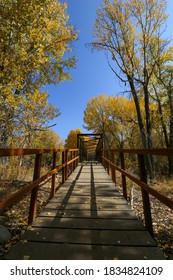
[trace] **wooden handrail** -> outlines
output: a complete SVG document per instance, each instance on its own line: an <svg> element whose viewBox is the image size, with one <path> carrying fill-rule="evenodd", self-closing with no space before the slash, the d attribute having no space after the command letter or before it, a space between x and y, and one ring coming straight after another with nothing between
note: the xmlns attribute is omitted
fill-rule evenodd
<svg viewBox="0 0 173 280"><path fill-rule="evenodd" d="M46 154L46 153L50 154L55 152L59 153L57 152L62 152L66 150L67 149L12 149L4 148L0 148L0 157L17 156L25 155L29 155L36 154L34 155L41 154ZM78 149L70 149L67 151L78 151Z"/></svg>
<svg viewBox="0 0 173 280"><path fill-rule="evenodd" d="M120 152L132 154L137 154L148 155L169 156L173 156L173 148L162 148L146 149L125 149L119 148L117 149L111 149L111 151L118 152L118 153Z"/></svg>
<svg viewBox="0 0 173 280"><path fill-rule="evenodd" d="M132 175L126 171L120 168L111 162L111 161L104 157L102 157L104 161L105 160L108 163L118 171L120 172L134 182L143 189L163 203L171 209L173 210L173 200L172 200L169 198L150 187L150 186L139 179L133 175Z"/></svg>
<svg viewBox="0 0 173 280"><path fill-rule="evenodd" d="M37 196L38 192L38 188L41 183L52 176L51 197L55 194L55 174L60 171L62 171L62 181L67 179L68 176L67 167L71 164L73 170L77 167L79 157L78 153L78 149L21 149L0 149L0 157L20 156L23 155L36 155L34 173L33 178L33 182L29 183L21 189L14 193L10 195L1 201L0 202L0 212L4 210L4 209L13 205L17 202L23 199L24 196L30 192L31 192L31 196L29 214L28 223L33 222L36 216ZM52 170L40 177L41 161L41 156L46 153L52 154L53 158L53 163ZM56 159L57 153L65 154L64 153L68 154L69 151L71 157L69 161L67 155L65 161L63 160L61 165L56 168ZM66 177L63 176L63 170L66 170Z"/></svg>
<svg viewBox="0 0 173 280"><path fill-rule="evenodd" d="M143 207L144 211L145 225L153 236L153 231L151 214L150 205L149 194L151 195L168 207L173 210L173 200L162 194L156 190L150 187L147 183L147 179L145 163L144 158L145 155L151 155L166 156L170 157L173 156L173 148L168 149L164 149L113 149L108 152L104 152L102 158L103 165L107 170L109 174L110 167L112 170L112 178L115 183L116 181L116 170L122 174L122 180L123 194L126 200L127 197L126 177L137 184L141 189L142 193ZM138 157L138 163L140 178L138 178L126 171L125 168L124 155L125 153L136 154ZM114 157L115 153L119 153L121 164L121 168L114 163ZM112 158L110 160L108 155Z"/></svg>

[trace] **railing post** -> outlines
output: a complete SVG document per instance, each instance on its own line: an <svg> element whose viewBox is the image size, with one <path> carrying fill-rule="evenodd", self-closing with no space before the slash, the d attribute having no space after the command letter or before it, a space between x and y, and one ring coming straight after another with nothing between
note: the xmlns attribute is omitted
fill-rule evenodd
<svg viewBox="0 0 173 280"><path fill-rule="evenodd" d="M108 169L109 171L109 164L104 160L103 159L102 163L106 171L109 172ZM105 148L103 151L103 156L108 159L108 152ZM108 172L108 174L109 174L109 173Z"/></svg>
<svg viewBox="0 0 173 280"><path fill-rule="evenodd" d="M73 161L72 166L73 169L71 170L74 171L75 170L77 163L76 165L76 161ZM76 156L76 151L73 151L72 158L74 159Z"/></svg>
<svg viewBox="0 0 173 280"><path fill-rule="evenodd" d="M73 171L73 163L71 163L70 166L70 175ZM74 152L70 151L70 160L74 159L73 158L73 153Z"/></svg>
<svg viewBox="0 0 173 280"><path fill-rule="evenodd" d="M107 170L108 176L110 174L109 165L109 163L107 163ZM109 150L107 150L106 153L106 157L109 161Z"/></svg>
<svg viewBox="0 0 173 280"><path fill-rule="evenodd" d="M116 172L115 167L112 166L111 172L112 174L111 173L112 177L112 180L115 184L116 182ZM114 150L111 150L111 161L114 165L115 161L114 154Z"/></svg>
<svg viewBox="0 0 173 280"><path fill-rule="evenodd" d="M103 148L102 157L103 155L102 160L102 164L105 169L105 162L103 158L105 155L105 151L104 153L105 150Z"/></svg>
<svg viewBox="0 0 173 280"><path fill-rule="evenodd" d="M56 173L52 175L52 179L51 192L51 197L53 197L55 193L56 183ZM56 162L57 152L54 152L53 155L53 159L52 170L56 168Z"/></svg>
<svg viewBox="0 0 173 280"><path fill-rule="evenodd" d="M127 201L127 189L126 182L126 178L124 174L122 174L122 180L123 194L124 197ZM121 169L125 170L124 154L123 152L122 152L120 152L120 157L121 165Z"/></svg>
<svg viewBox="0 0 173 280"><path fill-rule="evenodd" d="M66 150L62 152L62 164L66 164L65 165L62 170L62 184L66 181L67 177L67 160L68 150Z"/></svg>
<svg viewBox="0 0 173 280"><path fill-rule="evenodd" d="M65 153L65 164L66 162L65 169L65 182L67 180L68 176L68 167L67 163L68 161L68 150L66 150Z"/></svg>
<svg viewBox="0 0 173 280"><path fill-rule="evenodd" d="M78 159L74 161L74 169L78 166L79 162L79 157ZM74 152L74 158L78 156L79 156L79 151L80 150Z"/></svg>
<svg viewBox="0 0 173 280"><path fill-rule="evenodd" d="M62 185L65 181L65 167L63 167L62 170ZM62 151L62 166L65 162L65 151Z"/></svg>
<svg viewBox="0 0 173 280"><path fill-rule="evenodd" d="M79 157L75 162L75 168L78 166L79 162ZM75 157L79 156L79 150L75 152Z"/></svg>
<svg viewBox="0 0 173 280"><path fill-rule="evenodd" d="M39 186L35 187L31 192L30 205L29 211L28 224L32 223L34 220L36 215L37 207L37 200L38 190ZM33 181L34 181L40 178L41 164L42 154L37 154L35 160L35 165L34 170Z"/></svg>
<svg viewBox="0 0 173 280"><path fill-rule="evenodd" d="M147 229L153 237L153 228L152 223L151 210L150 203L149 194L146 190L142 189L142 195L143 207L144 213L145 225ZM144 155L140 154L138 154L138 162L140 177L141 181L142 181L147 184L147 175L145 165Z"/></svg>
<svg viewBox="0 0 173 280"><path fill-rule="evenodd" d="M72 173L74 171L76 166L76 162L74 161L73 160L72 167ZM76 157L75 156L76 152L74 150L72 153L72 159Z"/></svg>

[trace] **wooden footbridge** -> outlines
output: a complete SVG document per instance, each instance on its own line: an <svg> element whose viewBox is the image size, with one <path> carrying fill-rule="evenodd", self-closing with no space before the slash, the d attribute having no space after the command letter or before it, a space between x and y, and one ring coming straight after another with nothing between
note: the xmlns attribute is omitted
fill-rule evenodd
<svg viewBox="0 0 173 280"><path fill-rule="evenodd" d="M23 199L24 195L31 191L31 198L29 216L29 226L19 242L15 244L6 256L6 259L20 260L25 259L37 260L41 259L56 260L108 260L119 259L123 260L130 259L165 259L163 253L157 246L156 242L153 237L151 211L150 207L149 194L155 197L172 209L173 209L173 201L154 190L147 185L144 161L144 154L152 151L142 150L112 150L108 158L108 153L102 153L102 163L98 161L101 157L102 141L102 135L88 135L79 135L78 144L80 149L64 150L38 150L0 149L0 156L8 156L36 154L33 182L30 183L21 190L10 196L0 202L0 211L10 206L19 200ZM137 218L126 201L127 196L126 185L126 177L128 177L141 187L145 219L145 225ZM39 184L50 177L52 175L51 194L51 199L43 210L36 216L37 194L39 190ZM125 170L124 157L124 153L133 153L138 154L139 168L139 178L133 176ZM53 162L51 170L45 175L40 177L41 159L43 153L53 153ZM122 192L120 192L116 186L116 171L122 173ZM168 152L165 148L164 150L153 150L151 153L168 156L173 155L173 149ZM62 177L62 184L56 191L56 173L61 171ZM121 166L114 165L114 153L120 153ZM61 154L61 166L56 164L57 154Z"/></svg>

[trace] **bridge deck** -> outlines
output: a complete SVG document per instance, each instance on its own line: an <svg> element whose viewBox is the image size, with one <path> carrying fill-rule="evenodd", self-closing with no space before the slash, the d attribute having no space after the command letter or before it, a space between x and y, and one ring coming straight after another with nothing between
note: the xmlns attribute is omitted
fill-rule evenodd
<svg viewBox="0 0 173 280"><path fill-rule="evenodd" d="M124 260L129 259L164 259L163 254L150 234L145 229L141 221L138 220L135 215L102 166L96 162L87 162L77 167L77 168L39 215L35 221L23 235L21 241L17 243L7 255L7 259L40 259L83 260L99 259L103 260L120 259Z"/></svg>

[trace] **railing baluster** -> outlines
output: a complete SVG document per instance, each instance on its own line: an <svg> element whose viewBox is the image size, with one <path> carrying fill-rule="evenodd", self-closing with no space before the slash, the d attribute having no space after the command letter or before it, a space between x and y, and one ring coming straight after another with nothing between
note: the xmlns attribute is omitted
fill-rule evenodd
<svg viewBox="0 0 173 280"><path fill-rule="evenodd" d="M68 154L68 150L64 150L62 153L62 164L66 164L65 165L62 170L62 184L65 182L68 176L67 175L67 163L68 157L67 159Z"/></svg>
<svg viewBox="0 0 173 280"><path fill-rule="evenodd" d="M105 169L105 160L103 158L105 155L104 149L103 148L102 157L102 164Z"/></svg>
<svg viewBox="0 0 173 280"><path fill-rule="evenodd" d="M113 165L111 169L112 176L112 180L115 184L116 182L116 171L114 166ZM114 154L114 150L111 150L111 161L114 165L115 161Z"/></svg>
<svg viewBox="0 0 173 280"><path fill-rule="evenodd" d="M149 193L143 189L141 189L142 193L143 208L144 212L145 225L148 231L153 235L153 228L152 224L151 209L150 204ZM141 182L142 181L147 184L147 175L145 165L144 155L140 154L138 154L138 163L140 175Z"/></svg>
<svg viewBox="0 0 173 280"><path fill-rule="evenodd" d="M73 171L74 171L78 164L78 160L75 160L73 163ZM75 151L73 154L73 158L77 157L78 153Z"/></svg>
<svg viewBox="0 0 173 280"><path fill-rule="evenodd" d="M38 190L39 186L35 187L31 192L30 205L29 211L28 224L32 223L34 220L36 215L37 207L37 200ZM40 178L41 164L42 154L37 154L35 160L35 165L34 170L33 181L34 181Z"/></svg>
<svg viewBox="0 0 173 280"><path fill-rule="evenodd" d="M65 167L63 167L62 170L62 185L65 181ZM62 166L65 162L65 151L62 151Z"/></svg>
<svg viewBox="0 0 173 280"><path fill-rule="evenodd" d="M70 166L70 175L73 171L73 163L71 163ZM74 159L73 158L73 152L71 150L70 155L70 160Z"/></svg>
<svg viewBox="0 0 173 280"><path fill-rule="evenodd" d="M103 159L103 165L106 171L108 172L109 163ZM108 152L105 148L103 151L103 156L108 159Z"/></svg>
<svg viewBox="0 0 173 280"><path fill-rule="evenodd" d="M107 163L107 170L108 176L110 174L109 167L109 163ZM106 157L109 161L109 150L107 150L106 153Z"/></svg>
<svg viewBox="0 0 173 280"><path fill-rule="evenodd" d="M127 190L126 181L126 177L123 173L122 176L122 181L123 195L126 200L127 200ZM125 169L124 153L122 152L120 152L120 155L121 167L124 171Z"/></svg>
<svg viewBox="0 0 173 280"><path fill-rule="evenodd" d="M55 193L56 185L56 173L52 175L52 179L51 192L51 197L53 197ZM53 159L52 170L56 168L56 164L57 152L54 152L53 155Z"/></svg>
<svg viewBox="0 0 173 280"><path fill-rule="evenodd" d="M65 150L65 164L66 162L65 169L65 182L67 180L68 174L68 167L67 163L68 161L68 150Z"/></svg>
<svg viewBox="0 0 173 280"><path fill-rule="evenodd" d="M75 160L72 164L72 171L74 171L76 167L76 162ZM71 152L73 153L73 158L77 157L76 156L76 152L75 151Z"/></svg>
<svg viewBox="0 0 173 280"><path fill-rule="evenodd" d="M79 157L76 161L76 168L78 166L79 162ZM80 150L76 151L76 156L79 156L79 151Z"/></svg>

